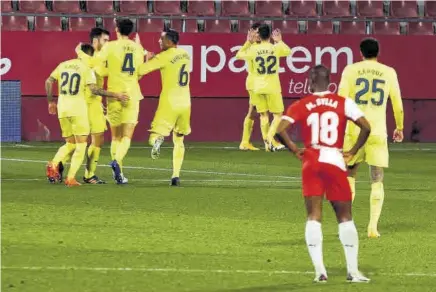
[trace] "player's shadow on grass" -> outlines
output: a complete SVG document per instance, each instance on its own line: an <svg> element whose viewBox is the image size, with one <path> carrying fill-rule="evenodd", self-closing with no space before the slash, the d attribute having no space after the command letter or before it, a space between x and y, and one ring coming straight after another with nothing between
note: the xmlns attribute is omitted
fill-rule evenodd
<svg viewBox="0 0 436 292"><path fill-rule="evenodd" d="M305 237L300 237L302 238L297 238L288 240L280 241L272 241L260 242L253 245L254 246L265 246L269 247L282 246L292 247L297 246L301 246L306 247ZM330 238L324 238L323 242L325 243L336 242L339 240L332 237Z"/></svg>
<svg viewBox="0 0 436 292"><path fill-rule="evenodd" d="M299 284L293 283L283 284L270 286L266 286L248 287L233 289L227 289L211 290L214 292L253 292L276 291L312 291L316 290L316 291L320 290L327 291L335 291L337 286L343 286L343 284L334 283L334 284L330 283L324 284L314 284L310 282L312 276L308 274L307 284L301 284L301 280ZM322 285L323 289L318 285Z"/></svg>

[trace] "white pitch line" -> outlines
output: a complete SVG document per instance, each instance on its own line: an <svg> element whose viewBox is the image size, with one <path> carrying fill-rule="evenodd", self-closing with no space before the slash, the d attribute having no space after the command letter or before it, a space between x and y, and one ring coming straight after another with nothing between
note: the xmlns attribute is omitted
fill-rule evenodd
<svg viewBox="0 0 436 292"><path fill-rule="evenodd" d="M293 183L300 182L295 180L284 181L264 180L258 181L260 180L234 180L226 179L228 180L220 179L208 179L202 180L184 179L181 181L186 182L194 183L213 182L235 182L242 183L240 182L259 183ZM0 181L47 181L47 179L45 178L1 178ZM170 180L166 179L129 179L129 181L133 181L154 182L167 182Z"/></svg>
<svg viewBox="0 0 436 292"><path fill-rule="evenodd" d="M2 266L1 269L6 270L17 270L40 271L82 271L105 272L119 271L120 272L147 272L180 273L198 273L237 274L265 274L269 275L276 274L289 274L302 275L313 274L313 271L302 271L280 270L244 270L238 269L234 270L214 269L188 269L166 268L156 268L134 267L92 267L68 266L58 266L60 267L50 266L45 267L39 266L25 266L21 267L17 266ZM424 273L413 272L409 273L366 273L369 275L394 276L419 277L436 277L436 273Z"/></svg>
<svg viewBox="0 0 436 292"><path fill-rule="evenodd" d="M298 177L282 176L266 175L258 174L236 173L231 173L207 171L197 170L183 170L183 172L188 173L210 174L215 175L231 175L235 176L258 177L263 177L287 179L301 179ZM172 169L164 168L156 168L136 166L123 166L123 168L130 169L138 169L158 171L172 171ZM6 158L2 157L1 160L6 161L26 162L33 163L47 163L47 161L40 160L22 159L10 158ZM104 165L97 165L100 167L108 167L110 166Z"/></svg>

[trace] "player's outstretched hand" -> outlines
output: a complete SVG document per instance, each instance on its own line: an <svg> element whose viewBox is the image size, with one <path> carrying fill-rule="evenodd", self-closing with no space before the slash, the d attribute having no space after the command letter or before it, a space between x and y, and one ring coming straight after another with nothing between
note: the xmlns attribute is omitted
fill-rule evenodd
<svg viewBox="0 0 436 292"><path fill-rule="evenodd" d="M148 61L152 59L153 57L154 59L155 54L152 52L147 52L146 57L146 61Z"/></svg>
<svg viewBox="0 0 436 292"><path fill-rule="evenodd" d="M136 33L135 40L136 43L140 45L141 43L140 38L138 33Z"/></svg>
<svg viewBox="0 0 436 292"><path fill-rule="evenodd" d="M403 130L401 130L395 129L393 135L393 141L397 143L399 143L403 141L404 137Z"/></svg>
<svg viewBox="0 0 436 292"><path fill-rule="evenodd" d="M75 51L77 55L81 50L82 43L81 42L76 46Z"/></svg>
<svg viewBox="0 0 436 292"><path fill-rule="evenodd" d="M118 93L116 98L123 103L127 102L130 98L129 97L126 93Z"/></svg>
<svg viewBox="0 0 436 292"><path fill-rule="evenodd" d="M280 30L279 29L275 29L272 34L272 38L275 43L280 42L282 39L282 35Z"/></svg>
<svg viewBox="0 0 436 292"><path fill-rule="evenodd" d="M50 115L56 115L57 113L57 104L54 102L50 102L48 106L48 111Z"/></svg>
<svg viewBox="0 0 436 292"><path fill-rule="evenodd" d="M254 43L256 41L257 35L257 31L254 29L250 29L248 32L247 37L247 41L251 42L249 43Z"/></svg>

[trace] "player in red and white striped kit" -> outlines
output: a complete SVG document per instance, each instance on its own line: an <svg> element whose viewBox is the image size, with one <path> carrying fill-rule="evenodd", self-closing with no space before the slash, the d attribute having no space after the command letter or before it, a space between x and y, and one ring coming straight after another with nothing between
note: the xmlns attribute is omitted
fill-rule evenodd
<svg viewBox="0 0 436 292"><path fill-rule="evenodd" d="M313 94L293 103L287 110L277 130L276 138L296 155L302 162L302 175L303 193L308 216L305 234L306 242L315 270L315 282L327 282L327 273L323 262L321 221L322 215L322 204L324 196L331 202L339 224L339 236L345 252L348 273L347 282L369 282L368 278L364 277L358 270L358 234L352 218L351 204L352 196L350 187L348 183L345 160L351 159L365 143L370 133L370 125L359 108L352 99L342 97L328 91L328 86L330 82L330 72L324 65L318 65L311 69L310 73L309 82ZM361 129L356 144L348 153L342 153L346 125L348 120L352 121ZM301 150L293 143L286 132L286 128L295 123L300 123L305 149Z"/></svg>

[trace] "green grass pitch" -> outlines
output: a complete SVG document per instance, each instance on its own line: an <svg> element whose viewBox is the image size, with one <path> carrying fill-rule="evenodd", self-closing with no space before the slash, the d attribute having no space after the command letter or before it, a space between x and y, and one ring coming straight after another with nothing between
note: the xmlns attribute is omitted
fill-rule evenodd
<svg viewBox="0 0 436 292"><path fill-rule="evenodd" d="M436 144L392 145L391 164L385 175L385 203L380 227L381 239L366 239L366 226L369 215L369 196L368 169L363 165L359 172L356 200L354 204L354 218L358 228L360 241L360 269L373 280L368 284L349 284L345 282L345 263L332 210L326 202L324 209L324 256L330 281L324 285L312 284L313 271L304 240L305 212L301 195L299 162L288 153L238 152L233 144L207 144L187 143L181 188L169 188L172 149L163 149L160 160L151 161L148 149L137 143L125 159L125 175L131 180L128 186L117 186L112 182L110 169L105 165L98 167L98 175L107 180L108 185L67 188L62 185L49 185L45 179L45 161L51 159L59 145L50 143L21 146L2 144L1 164L2 194L2 276L1 291L163 291L408 291L436 291ZM104 148L100 162L106 165L109 161L108 148Z"/></svg>

